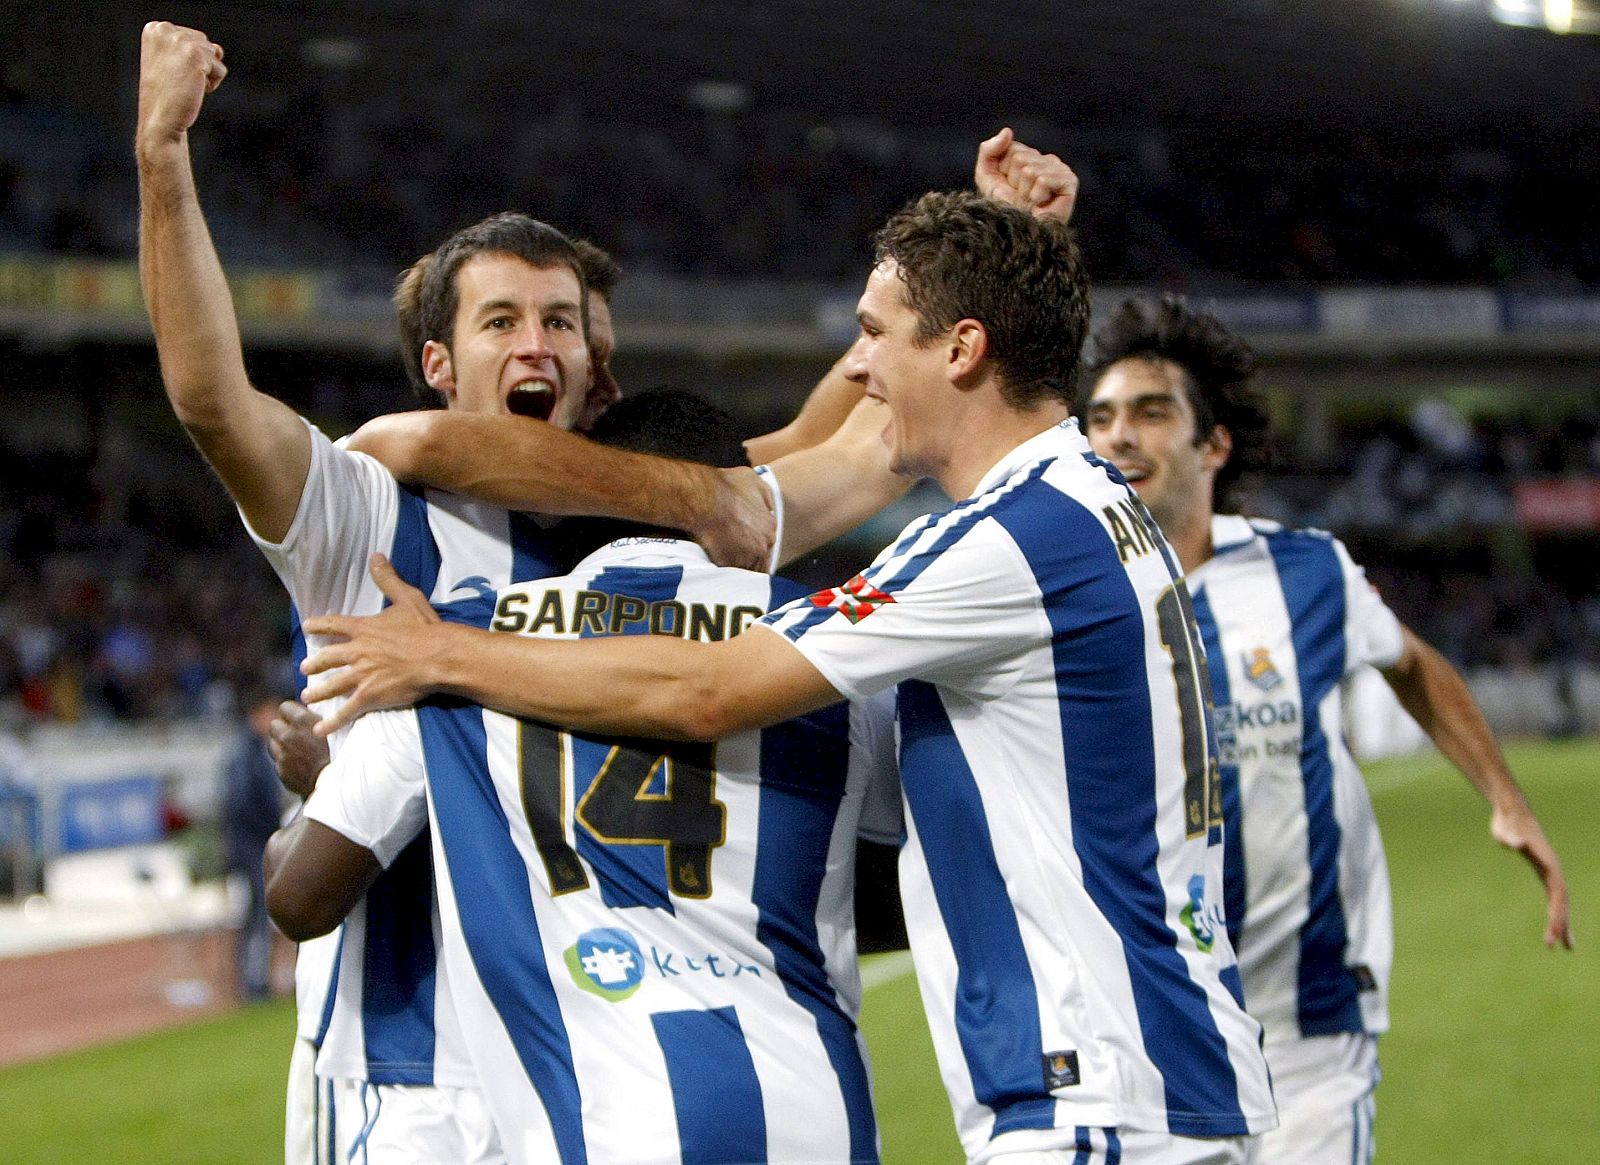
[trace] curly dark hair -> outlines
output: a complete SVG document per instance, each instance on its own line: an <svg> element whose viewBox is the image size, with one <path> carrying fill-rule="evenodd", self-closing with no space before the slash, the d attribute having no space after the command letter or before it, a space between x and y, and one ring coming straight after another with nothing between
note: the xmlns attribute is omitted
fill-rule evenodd
<svg viewBox="0 0 1600 1165"><path fill-rule="evenodd" d="M1012 409L1027 410L1048 399L1071 402L1078 356L1089 319L1088 283L1071 229L967 191L925 194L892 216L874 238L876 262L894 261L905 287L906 302L920 319L916 342L925 345L963 319L977 319L987 330L989 350L1001 374L1001 396Z"/></svg>
<svg viewBox="0 0 1600 1165"><path fill-rule="evenodd" d="M1136 296L1124 301L1092 336L1085 352L1082 377L1073 402L1073 413L1083 422L1096 383L1109 367L1127 358L1167 359L1183 370L1185 389L1196 420L1196 444L1202 443L1217 425L1227 430L1233 442L1228 461L1217 471L1213 487L1213 509L1221 513L1239 512L1262 475L1276 464L1269 408L1255 379L1260 364L1251 348L1210 313L1191 308L1182 297L1167 294L1160 297Z"/></svg>

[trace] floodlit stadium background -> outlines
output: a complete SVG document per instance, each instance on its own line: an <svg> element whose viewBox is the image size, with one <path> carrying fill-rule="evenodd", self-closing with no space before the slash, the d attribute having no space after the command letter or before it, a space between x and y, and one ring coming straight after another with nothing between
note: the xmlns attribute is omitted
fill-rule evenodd
<svg viewBox="0 0 1600 1165"><path fill-rule="evenodd" d="M1498 730L1527 738L1600 734L1600 80L1600 8L1593 0L1278 0L804 4L348 1L177 3L148 11L96 0L0 5L0 513L0 895L94 899L128 847L175 839L182 867L159 875L214 881L215 763L235 724L235 689L288 656L288 607L219 488L168 415L139 294L131 143L140 23L155 17L198 26L225 47L231 72L192 134L201 196L235 289L253 378L336 432L408 402L386 296L396 271L456 227L499 209L523 209L611 248L623 266L616 367L626 391L669 384L712 393L761 432L783 422L849 339L872 228L915 193L967 184L975 143L1001 125L1072 163L1083 181L1076 220L1103 311L1128 289L1178 290L1232 322L1268 359L1267 383L1286 436L1285 470L1266 485L1258 512L1338 532L1402 616L1462 667ZM808 582L838 582L891 536L926 492L798 570ZM1372 752L1409 742L1380 703L1357 728ZM32 931L21 905L0 920L0 976L7 942ZM1559 840L1561 805L1539 805ZM149 904L152 876L127 901Z"/></svg>

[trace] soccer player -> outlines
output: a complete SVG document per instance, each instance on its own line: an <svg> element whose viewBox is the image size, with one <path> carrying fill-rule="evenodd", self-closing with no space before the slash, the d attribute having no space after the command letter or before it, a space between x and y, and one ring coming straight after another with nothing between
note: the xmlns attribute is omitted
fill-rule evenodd
<svg viewBox="0 0 1600 1165"><path fill-rule="evenodd" d="M377 619L321 618L307 625L347 639L307 660L311 694L348 698L325 727L334 730L369 708L406 706L429 692L445 692L579 731L708 741L897 686L899 768L907 817L901 869L908 928L941 1068L969 1159L1005 1162L1242 1162L1246 1137L1276 1122L1257 1026L1243 1011L1221 909L1220 816L1198 638L1176 562L1130 490L1093 455L1067 414L1088 308L1087 287L1070 234L1058 224L974 194L929 194L893 217L877 237L877 261L857 308L861 331L846 367L878 407L882 442L897 473L935 477L957 504L913 523L861 576L769 615L744 634L709 645L657 636L552 643L418 618L415 594L386 581L396 605Z"/></svg>
<svg viewBox="0 0 1600 1165"><path fill-rule="evenodd" d="M875 754L892 747L892 706L845 708L704 746L591 737L454 703L362 719L281 844L270 887L275 917L299 936L327 929L430 810L452 987L502 1143L513 1161L580 1160L876 1161L876 1138L864 1059L854 1022L859 1000L851 909L853 852ZM568 520L560 535L586 557L570 576L516 585L443 608L447 618L507 633L562 637L652 633L704 639L735 635L794 584L709 563L704 552L671 532L606 521ZM598 423L596 440L732 466L745 457L730 417L688 393L655 393L626 401ZM898 802L889 783L887 838L898 839Z"/></svg>
<svg viewBox="0 0 1600 1165"><path fill-rule="evenodd" d="M1392 941L1389 882L1371 801L1342 731L1341 680L1366 663L1378 666L1402 703L1491 805L1491 836L1526 856L1546 885L1546 945L1572 946L1566 886L1556 857L1461 677L1438 653L1397 620L1337 540L1320 531L1294 530L1237 515L1241 484L1265 464L1269 416L1254 380L1257 364L1249 348L1213 317L1168 297L1127 300L1093 339L1076 408L1093 448L1130 482L1168 537L1186 574L1205 643L1222 744L1229 930L1239 957L1247 1008L1262 1024L1282 1123L1260 1139L1255 1158L1270 1165L1343 1165L1372 1159L1378 1036L1386 1029Z"/></svg>
<svg viewBox="0 0 1600 1165"><path fill-rule="evenodd" d="M491 586L558 570L538 523L470 502L402 489L377 462L336 447L283 403L255 389L248 379L227 284L200 210L187 138L206 96L227 76L221 49L195 30L154 22L143 29L136 147L141 197L141 272L167 392L176 414L237 503L251 533L283 579L300 614L377 611L383 599L365 574L369 552L386 551L411 579L442 598L484 580ZM749 469L723 473L602 448L565 432L583 417L594 373L585 335L586 296L572 244L556 231L523 216L497 216L457 234L436 252L420 287L418 368L450 407L499 425L526 424L539 454L526 475L544 490L543 511L628 516L694 531L722 560L764 565L774 530L764 490ZM435 1006L438 984L428 911L432 883L425 844L389 869L337 940L302 949L297 992L300 1020L285 1139L290 1161L361 1145L373 1160L493 1160L498 1155L477 1133L451 1134L453 1115L468 1107L432 1092L436 1086L468 1088L474 1083L445 1006ZM313 1054L344 1118L305 1082ZM381 1103L389 1141L371 1125ZM550 424L516 421L522 411Z"/></svg>

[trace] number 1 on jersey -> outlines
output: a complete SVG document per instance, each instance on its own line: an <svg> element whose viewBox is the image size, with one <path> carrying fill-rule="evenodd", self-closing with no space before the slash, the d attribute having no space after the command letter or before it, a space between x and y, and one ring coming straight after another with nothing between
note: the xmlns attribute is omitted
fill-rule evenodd
<svg viewBox="0 0 1600 1165"><path fill-rule="evenodd" d="M1197 625L1186 586L1180 580L1165 589L1157 601L1158 626L1163 646L1172 659L1172 673L1179 705L1183 760L1186 777L1185 798L1186 836L1196 837L1221 823L1221 790L1216 758L1209 746L1204 706L1211 701L1209 675L1199 646Z"/></svg>

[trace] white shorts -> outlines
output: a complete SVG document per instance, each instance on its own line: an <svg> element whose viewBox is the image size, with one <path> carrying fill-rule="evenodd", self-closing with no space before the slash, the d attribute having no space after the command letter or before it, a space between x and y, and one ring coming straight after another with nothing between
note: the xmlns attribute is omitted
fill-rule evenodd
<svg viewBox="0 0 1600 1165"><path fill-rule="evenodd" d="M314 1165L439 1165L444 1162L466 1165L505 1165L506 1160L487 1108L478 1089L441 1086L375 1085L354 1078L318 1079L318 1125Z"/></svg>
<svg viewBox="0 0 1600 1165"><path fill-rule="evenodd" d="M1080 1128L1076 1147L1003 1153L987 1158L987 1165L1247 1165L1247 1137L1195 1138L1155 1132L1120 1132L1116 1129Z"/></svg>
<svg viewBox="0 0 1600 1165"><path fill-rule="evenodd" d="M1272 1045L1265 1049L1279 1111L1279 1128L1252 1140L1250 1165L1369 1165L1374 1154L1375 1089L1380 1078L1376 1036L1348 1033L1309 1037Z"/></svg>

